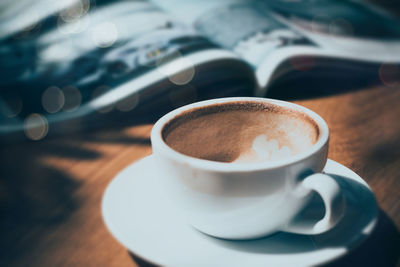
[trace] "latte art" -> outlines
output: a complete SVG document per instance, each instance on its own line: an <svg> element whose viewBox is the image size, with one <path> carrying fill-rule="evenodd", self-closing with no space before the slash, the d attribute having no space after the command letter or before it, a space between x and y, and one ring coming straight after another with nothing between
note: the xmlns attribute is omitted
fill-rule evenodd
<svg viewBox="0 0 400 267"><path fill-rule="evenodd" d="M272 139L268 140L264 134L261 134L254 139L251 147L249 150L242 154L235 160L232 162L257 162L278 160L285 159L291 155L291 149L287 146L279 146L277 139Z"/></svg>
<svg viewBox="0 0 400 267"><path fill-rule="evenodd" d="M183 214L190 225L201 232L214 237L228 239L247 239L260 238L280 231L305 235L320 234L333 228L340 220L345 210L345 201L339 184L329 175L321 173L327 161L329 140L329 130L325 121L311 110L292 103L264 98L236 97L209 100L190 104L166 114L155 124L151 133L151 139L154 157L163 175L159 179ZM324 206L318 205L315 218L308 215L308 206L315 194L319 194Z"/></svg>
<svg viewBox="0 0 400 267"><path fill-rule="evenodd" d="M281 160L309 149L318 140L319 132L317 123L306 115L289 108L281 107L271 104L248 102L225 103L189 110L177 116L167 123L162 132L163 139L168 146L181 153L192 157L214 161L236 163L245 163Z"/></svg>

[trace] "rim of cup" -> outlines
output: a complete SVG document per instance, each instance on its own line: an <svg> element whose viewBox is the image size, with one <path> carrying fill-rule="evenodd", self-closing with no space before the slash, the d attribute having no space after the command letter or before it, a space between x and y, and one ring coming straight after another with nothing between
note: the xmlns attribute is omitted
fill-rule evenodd
<svg viewBox="0 0 400 267"><path fill-rule="evenodd" d="M311 110L300 105L285 101L267 98L251 97L228 97L213 99L197 102L180 107L166 114L157 121L153 127L151 133L151 141L154 155L155 150L160 153L174 160L198 169L203 169L224 172L244 172L280 168L303 160L311 156L323 148L325 144L329 141L329 129L327 123L318 114ZM293 110L304 114L311 118L317 125L319 129L319 134L317 142L313 144L313 146L306 150L286 158L272 161L237 163L239 162L221 162L203 159L190 156L177 151L170 147L164 140L162 133L164 126L170 121L180 116L184 111L202 107L231 102L242 102L244 101L268 103Z"/></svg>

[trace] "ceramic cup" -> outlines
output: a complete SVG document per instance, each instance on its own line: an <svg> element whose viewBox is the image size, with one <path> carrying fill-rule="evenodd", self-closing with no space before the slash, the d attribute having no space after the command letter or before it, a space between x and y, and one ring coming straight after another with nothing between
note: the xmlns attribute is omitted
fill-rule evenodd
<svg viewBox="0 0 400 267"><path fill-rule="evenodd" d="M329 130L325 121L316 113L304 107L288 102L263 98L235 97L208 100L181 107L165 115L156 122L151 133L151 141L160 183L182 211L190 225L202 232L215 237L230 239L243 239L258 238L280 231L304 234L320 234L333 228L342 217L345 205L343 194L335 180L322 172L327 160L329 137ZM247 151L247 160L237 161L230 158L224 162L197 155L197 150L206 155L218 152L222 155L230 153L252 134L260 140L262 147L275 142L267 139L269 134L274 135L278 142L298 142L297 153L287 153L291 147L283 149L284 144L278 144L279 151L286 151L282 157L274 159L256 159L258 154L251 150ZM310 203L311 196L316 194L320 196L325 207L321 217L313 221L299 221L299 213L304 212ZM181 133L176 134L177 146L167 142L168 135L181 127ZM239 112L230 117L228 112ZM236 151L235 158L242 157ZM189 123L185 129L183 123ZM227 117L217 117L221 114Z"/></svg>

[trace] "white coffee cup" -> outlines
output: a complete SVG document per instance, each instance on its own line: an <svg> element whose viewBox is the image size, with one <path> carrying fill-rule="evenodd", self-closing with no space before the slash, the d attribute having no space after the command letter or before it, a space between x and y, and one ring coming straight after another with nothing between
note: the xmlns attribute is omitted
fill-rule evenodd
<svg viewBox="0 0 400 267"><path fill-rule="evenodd" d="M204 233L215 237L231 239L245 239L262 237L280 231L304 234L320 234L333 228L342 217L345 204L341 189L333 178L321 172L326 164L328 151L329 131L327 124L318 114L304 107L288 102L263 98L237 97L208 100L188 105L177 109L160 118L154 126L151 133L151 143L159 174L160 183L186 216L190 225ZM223 162L202 158L196 155L199 151L204 154L214 154L221 149L221 155L228 154L232 151L237 154L236 144L249 142L246 138L256 133L261 142L261 146L278 142L278 150L267 151L271 157L276 151L299 150L293 155L286 155L275 160L255 159L258 154L251 150L245 154L253 155L248 162ZM313 190L322 198L325 208L325 214L322 219L314 221L298 221L298 215L309 204ZM166 142L170 137L175 139L178 145ZM269 134L278 140L267 141ZM260 140L258 131L266 131ZM253 150L257 149L253 140Z"/></svg>

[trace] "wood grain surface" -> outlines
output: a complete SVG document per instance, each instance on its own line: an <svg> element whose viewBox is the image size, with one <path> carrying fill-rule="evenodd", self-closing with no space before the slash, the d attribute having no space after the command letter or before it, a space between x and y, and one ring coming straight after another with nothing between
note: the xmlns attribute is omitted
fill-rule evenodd
<svg viewBox="0 0 400 267"><path fill-rule="evenodd" d="M125 167L152 153L149 137L152 124L140 124L122 128L70 135L37 142L27 142L0 148L0 266L108 266L112 267L135 266L151 266L131 254L114 239L107 229L103 222L100 210L102 196L109 182ZM291 89L270 93L271 97L289 100L309 108L321 115L328 123L331 133L329 158L334 160L350 168L361 176L373 189L381 211L379 222L374 232L361 246L344 257L332 263L328 266L399 266L400 244L399 228L400 224L400 82L384 86L375 72L371 77L363 78L356 84L345 81L325 81L308 88L308 84L293 84ZM400 15L398 2L394 0L372 0L395 14ZM328 88L321 93L320 88Z"/></svg>
<svg viewBox="0 0 400 267"><path fill-rule="evenodd" d="M126 266L147 265L138 259L133 259L125 249L112 236L103 223L100 211L101 198L107 185L117 173L133 162L151 153L149 135L152 125L148 124L61 137L34 143L24 143L3 148L0 152L0 205L1 219L0 226L1 266ZM367 181L374 191L381 210L381 218L377 234L370 241L348 256L335 262L333 266L340 266L363 262L371 263L368 254L383 266L395 266L398 260L399 250L400 201L400 87L376 86L339 94L294 101L317 112L327 121L331 131L329 158L339 162L352 169Z"/></svg>

